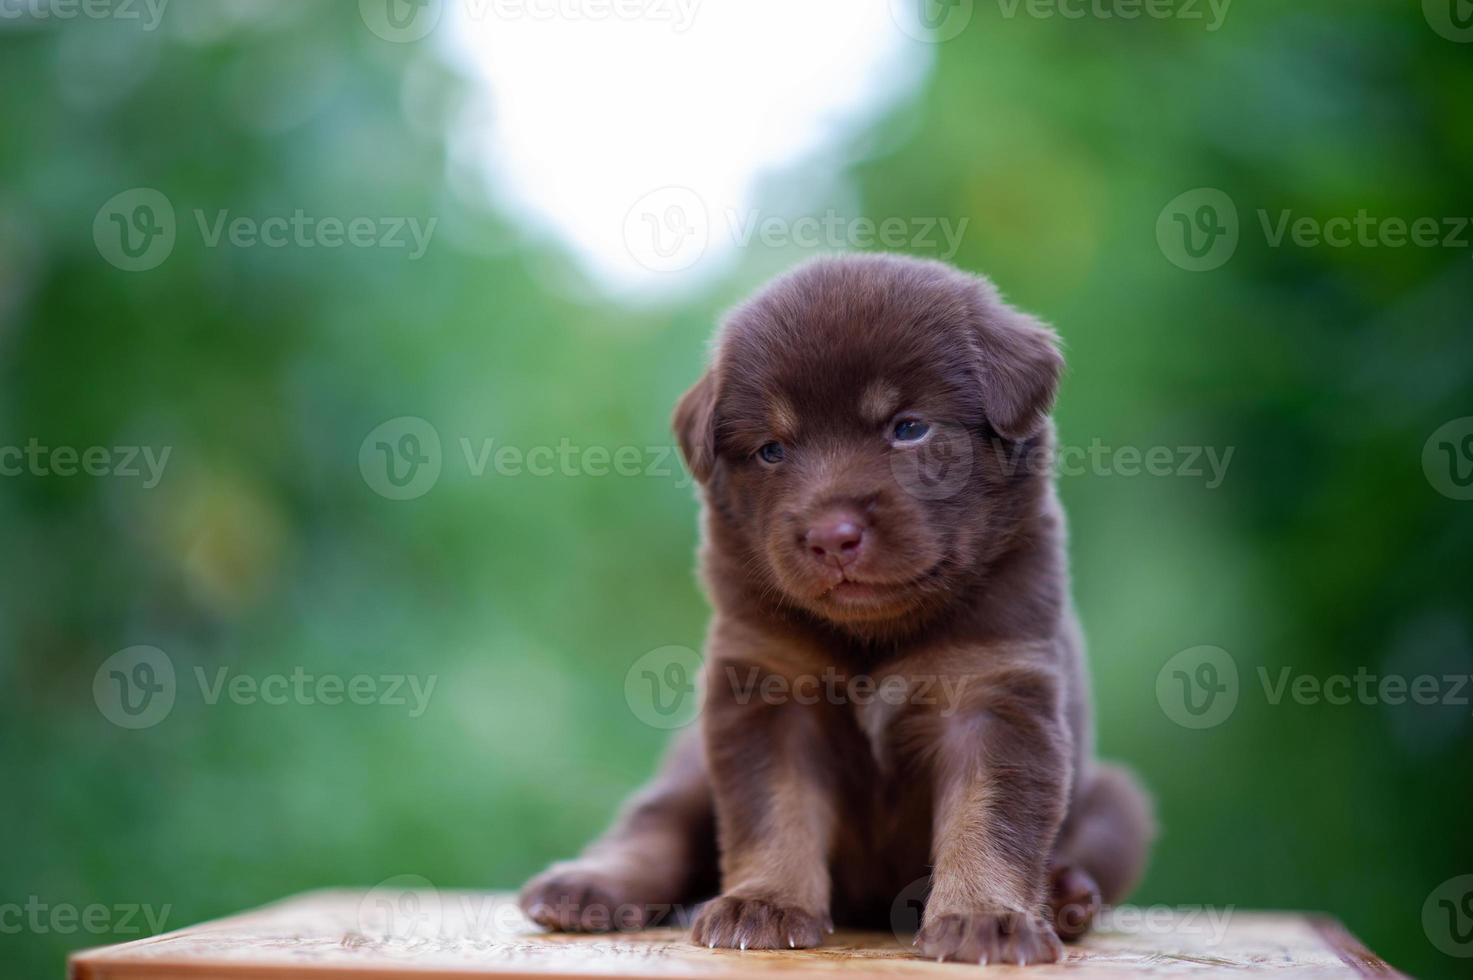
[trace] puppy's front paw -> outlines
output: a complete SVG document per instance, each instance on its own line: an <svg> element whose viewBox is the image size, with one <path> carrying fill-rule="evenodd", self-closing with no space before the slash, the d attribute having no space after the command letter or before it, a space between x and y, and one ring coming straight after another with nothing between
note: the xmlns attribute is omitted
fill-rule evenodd
<svg viewBox="0 0 1473 980"><path fill-rule="evenodd" d="M1052 927L1042 919L1021 911L1002 911L929 917L915 940L921 954L939 961L1016 964L1021 965L1056 962L1062 954L1062 946Z"/></svg>
<svg viewBox="0 0 1473 980"><path fill-rule="evenodd" d="M641 903L630 884L601 868L570 862L553 866L527 883L520 893L519 904L525 914L536 923L551 930L581 932L632 931L642 928L655 917L655 908Z"/></svg>
<svg viewBox="0 0 1473 980"><path fill-rule="evenodd" d="M697 917L692 930L692 942L712 948L767 949L813 948L821 944L823 932L833 930L827 918L801 909L759 899L723 896L708 903Z"/></svg>

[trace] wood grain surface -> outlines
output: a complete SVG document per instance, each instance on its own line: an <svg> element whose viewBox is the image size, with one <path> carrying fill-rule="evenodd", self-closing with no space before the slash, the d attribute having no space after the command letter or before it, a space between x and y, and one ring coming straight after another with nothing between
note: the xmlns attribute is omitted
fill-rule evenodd
<svg viewBox="0 0 1473 980"><path fill-rule="evenodd" d="M906 935L836 932L820 949L776 952L710 950L690 944L681 929L597 936L552 935L542 932L523 917L508 894L378 889L369 892L329 891L309 893L258 910L147 939L75 954L68 963L71 980L281 980L489 978L645 978L649 980L724 980L757 976L952 979L976 974L978 966L924 961L912 953ZM1399 976L1362 946L1334 920L1302 914L1160 908L1111 910L1106 927L1068 950L1066 961L1050 966L985 968L988 973L1049 977L1228 976L1250 971L1293 977Z"/></svg>

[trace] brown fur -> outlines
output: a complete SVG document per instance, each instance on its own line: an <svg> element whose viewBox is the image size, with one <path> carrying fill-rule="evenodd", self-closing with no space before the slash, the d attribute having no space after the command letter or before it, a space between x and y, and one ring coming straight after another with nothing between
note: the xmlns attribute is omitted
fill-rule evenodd
<svg viewBox="0 0 1473 980"><path fill-rule="evenodd" d="M720 894L695 917L694 942L760 949L816 946L834 919L863 926L893 922L896 899L918 880L928 895L916 944L930 958L1019 963L1057 960L1060 939L1082 936L1100 901L1117 902L1140 876L1151 833L1150 806L1128 772L1094 762L1081 641L1068 590L1063 518L1046 465L1054 434L1048 417L1063 366L1052 330L1007 305L988 281L939 264L884 255L816 260L781 278L728 317L710 369L679 402L674 427L703 497L702 572L715 609L707 644L706 697L700 727L680 735L660 775L580 858L557 865L525 886L522 905L539 923L564 930L636 927L710 894L719 867ZM900 439L895 423L909 418L931 427L915 444ZM761 449L781 441L781 460L763 460Z"/></svg>

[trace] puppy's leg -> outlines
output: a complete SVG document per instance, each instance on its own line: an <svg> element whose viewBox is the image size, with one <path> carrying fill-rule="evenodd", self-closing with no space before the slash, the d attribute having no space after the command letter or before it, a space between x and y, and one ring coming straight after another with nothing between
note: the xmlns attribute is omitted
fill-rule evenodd
<svg viewBox="0 0 1473 980"><path fill-rule="evenodd" d="M788 698L766 704L760 695L741 697L712 669L703 720L716 808L721 853L722 895L704 907L693 926L692 941L706 946L748 949L783 949L816 947L831 927L828 860L835 818L830 760L824 759L819 705L799 705Z"/></svg>
<svg viewBox="0 0 1473 980"><path fill-rule="evenodd" d="M935 777L936 783L932 887L916 944L923 955L940 960L1021 964L1055 962L1063 952L1052 925L1046 918L1046 864L1063 819L1071 774L1072 745L1063 716L1058 678L1048 670L990 656L988 673L968 678L972 690L959 711L937 721Z"/></svg>
<svg viewBox="0 0 1473 980"><path fill-rule="evenodd" d="M1060 841L1055 855L1051 900L1057 930L1068 941L1082 937L1088 930L1101 901L1112 904L1124 898L1138 880L1144 868L1155 826L1150 800L1133 775L1121 766L1099 765L1083 781L1060 836Z"/></svg>
<svg viewBox="0 0 1473 980"><path fill-rule="evenodd" d="M702 880L715 878L715 834L713 808L699 732L693 728L679 734L655 779L627 803L612 828L571 861L558 862L526 884L520 894L520 906L531 919L547 928L568 931L632 930L664 920L693 898Z"/></svg>

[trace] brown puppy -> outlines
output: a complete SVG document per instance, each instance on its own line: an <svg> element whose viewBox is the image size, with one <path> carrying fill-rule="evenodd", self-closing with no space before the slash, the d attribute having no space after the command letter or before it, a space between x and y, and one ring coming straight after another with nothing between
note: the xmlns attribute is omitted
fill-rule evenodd
<svg viewBox="0 0 1473 980"><path fill-rule="evenodd" d="M1081 643L1068 589L1062 516L1050 478L1051 408L1063 366L1055 335L1040 322L1008 306L989 282L937 263L888 256L854 256L814 261L783 277L729 315L710 369L679 403L674 424L686 461L702 487L704 528L701 567L715 610L707 644L702 723L678 738L659 776L628 805L613 828L577 858L554 866L524 887L521 905L534 920L556 929L636 928L715 891L694 922L693 941L723 948L815 947L833 922L884 925L907 896L926 897L917 946L929 958L1030 964L1059 958L1059 939L1083 935L1100 901L1119 900L1142 872L1151 831L1150 806L1127 772L1094 762Z"/></svg>

